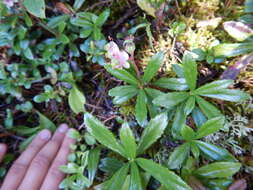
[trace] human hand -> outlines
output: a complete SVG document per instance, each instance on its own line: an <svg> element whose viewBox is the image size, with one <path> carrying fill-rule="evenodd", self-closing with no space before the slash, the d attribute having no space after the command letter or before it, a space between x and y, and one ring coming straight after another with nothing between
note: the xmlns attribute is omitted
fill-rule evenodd
<svg viewBox="0 0 253 190"><path fill-rule="evenodd" d="M51 138L51 131L46 129L42 131L36 136L32 142L11 167L4 180L1 190L59 190L58 186L64 178L64 174L59 170L59 166L67 164L67 158L70 152L70 145L75 143L75 140L69 137L68 134L72 129L68 129L68 126L66 124L62 124L57 130ZM0 144L0 161L2 160L7 148L4 144Z"/></svg>

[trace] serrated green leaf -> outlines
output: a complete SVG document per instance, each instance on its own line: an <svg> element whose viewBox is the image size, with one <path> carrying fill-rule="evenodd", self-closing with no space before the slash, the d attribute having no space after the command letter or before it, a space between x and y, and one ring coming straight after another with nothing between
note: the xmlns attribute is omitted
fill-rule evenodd
<svg viewBox="0 0 253 190"><path fill-rule="evenodd" d="M191 190L191 188L178 176L166 168L150 160L145 159L141 158L138 158L136 161L141 168L152 175L153 177L159 181L169 189L172 190Z"/></svg>
<svg viewBox="0 0 253 190"><path fill-rule="evenodd" d="M137 79L131 74L127 71L123 69L113 69L110 65L106 65L105 67L108 72L117 78L126 82L135 86L138 86L139 83Z"/></svg>
<svg viewBox="0 0 253 190"><path fill-rule="evenodd" d="M212 82L204 85L194 91L196 94L207 93L207 94L213 91L221 89L224 89L233 84L233 80L219 80Z"/></svg>
<svg viewBox="0 0 253 190"><path fill-rule="evenodd" d="M238 172L241 166L241 164L240 163L232 162L217 162L215 163L209 164L198 169L194 172L196 175L207 178L223 178L230 177L236 173L237 172Z"/></svg>
<svg viewBox="0 0 253 190"><path fill-rule="evenodd" d="M137 97L135 109L135 113L136 119L139 125L144 126L146 122L147 116L147 105L146 107L147 102L147 98L144 90L140 90L138 95Z"/></svg>
<svg viewBox="0 0 253 190"><path fill-rule="evenodd" d="M77 114L81 112L85 112L84 103L85 105L86 100L83 94L79 90L76 85L73 85L72 89L70 91L68 98L68 102L71 109L75 114Z"/></svg>
<svg viewBox="0 0 253 190"><path fill-rule="evenodd" d="M180 169L182 165L186 159L189 155L190 151L190 143L186 143L176 148L172 153L169 158L168 163L168 167L171 169Z"/></svg>
<svg viewBox="0 0 253 190"><path fill-rule="evenodd" d="M250 98L250 95L244 92L239 90L229 89L218 89L207 93L200 93L201 96L204 96L219 99L233 102L237 102L246 100Z"/></svg>
<svg viewBox="0 0 253 190"><path fill-rule="evenodd" d="M197 78L197 66L196 62L190 53L185 53L183 57L182 63L183 63L184 78L186 79L186 82L191 90L194 90L196 88Z"/></svg>
<svg viewBox="0 0 253 190"><path fill-rule="evenodd" d="M195 106L195 100L196 100L195 96L190 96L186 101L185 103L184 110L185 115L189 115L191 113Z"/></svg>
<svg viewBox="0 0 253 190"><path fill-rule="evenodd" d="M120 139L125 151L125 155L127 155L129 159L134 159L136 156L136 152L137 146L135 140L135 138L132 131L131 130L128 124L126 123L124 123L121 128L120 131Z"/></svg>
<svg viewBox="0 0 253 190"><path fill-rule="evenodd" d="M101 150L98 146L97 148L90 150L88 156L88 167L87 165L88 173L88 177L91 183L92 183L95 177L97 170L100 156L100 152Z"/></svg>
<svg viewBox="0 0 253 190"><path fill-rule="evenodd" d="M188 86L185 79L183 78L160 78L160 79L154 82L153 85L172 90L177 90L181 91L189 89L188 88Z"/></svg>
<svg viewBox="0 0 253 190"><path fill-rule="evenodd" d="M182 104L178 106L177 105L175 115L173 121L171 131L174 138L178 138L182 136L180 136L181 129L185 123L186 121L186 115L184 113L184 108L183 110L184 104Z"/></svg>
<svg viewBox="0 0 253 190"><path fill-rule="evenodd" d="M167 125L167 114L165 113L164 113L157 115L155 118L151 119L147 126L144 130L142 134L141 138L138 145L137 151L137 155L141 154L148 148L159 138L160 138L164 131Z"/></svg>
<svg viewBox="0 0 253 190"><path fill-rule="evenodd" d="M156 106L157 105L168 108L169 109L177 105L185 100L189 97L189 93L187 92L170 92L172 93L167 93L158 97L153 100L153 102Z"/></svg>
<svg viewBox="0 0 253 190"><path fill-rule="evenodd" d="M236 56L245 54L253 52L253 43L251 42L247 43L241 43L225 44L226 43L218 45L213 48L214 56L217 57L234 57Z"/></svg>
<svg viewBox="0 0 253 190"><path fill-rule="evenodd" d="M159 69L163 62L164 55L163 52L160 52L156 54L150 59L144 72L143 81L147 83L151 81L151 80L157 73Z"/></svg>
<svg viewBox="0 0 253 190"><path fill-rule="evenodd" d="M105 10L100 14L96 20L95 24L100 27L105 23L108 18L110 14L110 10L108 9Z"/></svg>
<svg viewBox="0 0 253 190"><path fill-rule="evenodd" d="M216 132L222 128L224 124L225 120L225 118L223 117L215 117L217 118L213 118L209 120L200 127L196 133L196 134L195 138L198 139Z"/></svg>
<svg viewBox="0 0 253 190"><path fill-rule="evenodd" d="M222 115L220 111L221 110L219 110L213 105L202 98L198 96L197 95L196 100L201 110L208 118L209 119L213 119L211 118L217 117Z"/></svg>
<svg viewBox="0 0 253 190"><path fill-rule="evenodd" d="M140 172L138 167L135 162L132 162L130 166L131 167L130 180L130 185L129 190L143 190L142 183L140 175Z"/></svg>
<svg viewBox="0 0 253 190"><path fill-rule="evenodd" d="M212 160L223 161L235 161L235 159L227 150L214 145L209 143L203 142L198 140L194 140L192 143L196 144L202 153L208 158Z"/></svg>
<svg viewBox="0 0 253 190"><path fill-rule="evenodd" d="M118 142L114 136L111 132L111 131L106 128L102 123L89 113L85 113L84 116L84 123L87 128L87 131L99 142L108 148L120 154L125 157L124 150L123 148Z"/></svg>
<svg viewBox="0 0 253 190"><path fill-rule="evenodd" d="M35 0L37 1L31 0L24 0L23 5L24 3L24 6L28 12L37 17L42 18L46 18L45 13L45 1L43 0Z"/></svg>
<svg viewBox="0 0 253 190"><path fill-rule="evenodd" d="M129 168L129 164L126 164L116 172L108 182L105 186L105 190L120 190L123 186L126 179Z"/></svg>
<svg viewBox="0 0 253 190"><path fill-rule="evenodd" d="M109 95L112 96L114 96L113 103L116 104L121 104L127 101L138 94L139 90L139 89L134 86L130 85L127 85L123 86L119 86L114 88L109 91Z"/></svg>

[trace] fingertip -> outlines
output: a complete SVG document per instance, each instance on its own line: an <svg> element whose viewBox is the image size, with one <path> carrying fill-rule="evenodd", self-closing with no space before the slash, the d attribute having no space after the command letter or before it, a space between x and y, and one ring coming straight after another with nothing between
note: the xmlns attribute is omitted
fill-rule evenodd
<svg viewBox="0 0 253 190"><path fill-rule="evenodd" d="M65 123L64 123L60 125L57 130L61 133L63 133L67 132L68 128L68 125Z"/></svg>
<svg viewBox="0 0 253 190"><path fill-rule="evenodd" d="M41 131L40 132L38 135L39 136L41 140L45 140L45 141L50 139L51 138L51 134L50 130L46 129L45 129Z"/></svg>
<svg viewBox="0 0 253 190"><path fill-rule="evenodd" d="M0 143L0 154L2 154L3 152L3 154L7 151L7 147L6 144Z"/></svg>

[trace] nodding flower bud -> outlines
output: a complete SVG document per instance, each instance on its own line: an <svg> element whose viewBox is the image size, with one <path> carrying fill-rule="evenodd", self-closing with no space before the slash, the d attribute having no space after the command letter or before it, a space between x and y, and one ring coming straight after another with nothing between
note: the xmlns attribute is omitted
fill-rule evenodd
<svg viewBox="0 0 253 190"><path fill-rule="evenodd" d="M127 52L123 50L120 50L118 46L115 42L112 41L105 45L106 55L106 57L110 59L110 63L112 66L112 67L120 69L125 68L129 68L130 66L128 62L129 58L129 56Z"/></svg>
<svg viewBox="0 0 253 190"><path fill-rule="evenodd" d="M126 52L128 52L132 57L134 54L134 52L136 48L134 42L134 36L130 36L126 37L123 43L124 48Z"/></svg>

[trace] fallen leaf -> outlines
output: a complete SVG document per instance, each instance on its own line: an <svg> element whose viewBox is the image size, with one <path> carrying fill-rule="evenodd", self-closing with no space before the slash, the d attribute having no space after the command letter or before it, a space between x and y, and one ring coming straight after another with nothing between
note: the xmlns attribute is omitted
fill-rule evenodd
<svg viewBox="0 0 253 190"><path fill-rule="evenodd" d="M244 179L239 179L241 180L236 180L234 183L229 186L228 190L246 190L247 186L246 180Z"/></svg>

